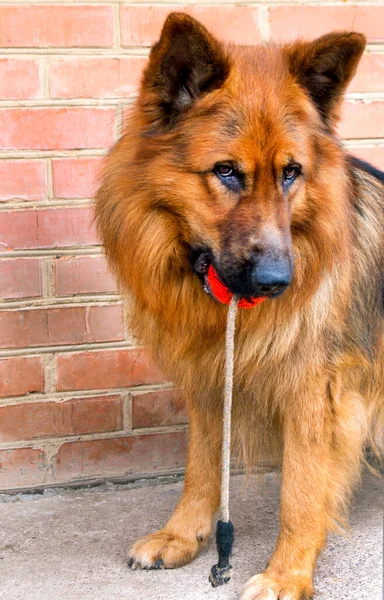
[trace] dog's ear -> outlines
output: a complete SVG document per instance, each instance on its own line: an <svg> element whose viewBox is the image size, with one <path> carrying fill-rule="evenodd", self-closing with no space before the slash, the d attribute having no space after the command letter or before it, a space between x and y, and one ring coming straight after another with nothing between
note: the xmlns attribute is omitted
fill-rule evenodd
<svg viewBox="0 0 384 600"><path fill-rule="evenodd" d="M142 106L153 125L159 126L163 129L170 128L181 114L189 108L197 98L217 88L221 87L229 73L229 65L222 46L199 22L183 13L172 13L167 17L162 30L160 39L153 47L150 54L149 63L143 77L142 88L144 92Z"/></svg>
<svg viewBox="0 0 384 600"><path fill-rule="evenodd" d="M289 66L290 72L310 96L320 113L326 125L332 127L338 119L338 107L343 94L348 84L354 75L358 64L366 44L366 39L363 34L352 32L332 32L308 43L300 41L287 46Z"/></svg>

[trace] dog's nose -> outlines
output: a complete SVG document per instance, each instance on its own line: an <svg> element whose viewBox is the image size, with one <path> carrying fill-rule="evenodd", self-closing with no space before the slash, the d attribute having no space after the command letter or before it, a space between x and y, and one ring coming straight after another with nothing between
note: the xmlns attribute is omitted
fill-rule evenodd
<svg viewBox="0 0 384 600"><path fill-rule="evenodd" d="M256 286L256 289L258 293L268 296L269 295L283 292L288 286L290 284L286 283L272 283L274 284L264 285L260 285Z"/></svg>
<svg viewBox="0 0 384 600"><path fill-rule="evenodd" d="M268 270L260 268L256 268L253 273L253 283L256 295L261 296L280 295L290 285L292 277L290 269L278 270Z"/></svg>

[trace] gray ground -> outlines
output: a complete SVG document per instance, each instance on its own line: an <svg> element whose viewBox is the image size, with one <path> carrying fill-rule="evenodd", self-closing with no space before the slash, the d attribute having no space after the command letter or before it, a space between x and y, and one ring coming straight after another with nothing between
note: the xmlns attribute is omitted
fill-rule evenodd
<svg viewBox="0 0 384 600"><path fill-rule="evenodd" d="M232 563L234 570L233 578L227 586L213 590L208 581L208 573L216 558L214 543L192 564L179 570L148 572L127 570L126 559L128 548L139 537L161 526L176 504L182 488L182 482L134 489L130 486L105 486L91 489L71 490L48 490L44 495L5 497L0 507L0 598L6 600L150 600L197 600L202 599L235 600L247 579L263 569L273 548L278 529L278 504L280 476L270 473L251 477L247 486L243 476L233 476L231 482L231 513L236 529L236 540ZM320 560L316 576L318 598L322 600L381 600L382 594L383 531L382 480L366 473L361 490L357 492L351 513L352 536L346 539L332 534Z"/></svg>

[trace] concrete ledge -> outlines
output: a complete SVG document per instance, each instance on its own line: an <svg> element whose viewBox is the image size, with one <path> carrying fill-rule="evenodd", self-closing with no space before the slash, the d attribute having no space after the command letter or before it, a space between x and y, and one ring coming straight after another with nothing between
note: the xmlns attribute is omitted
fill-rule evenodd
<svg viewBox="0 0 384 600"><path fill-rule="evenodd" d="M246 579L264 569L275 542L278 529L280 476L274 473L251 476L248 481L241 475L232 476L231 485L231 513L236 529L236 538L232 564L234 569L233 578L227 586L213 590L208 581L209 569L216 560L214 543L192 564L179 570L150 572L129 571L125 564L129 547L137 538L159 528L170 515L181 493L182 482L153 486L138 487L108 484L98 488L73 490L48 490L42 495L4 496L0 511L0 600L44 600L50 598L57 600L153 600L236 600ZM382 481L367 472L353 504L351 514L352 534L348 537L330 536L316 573L316 584L319 600L380 600L382 587L383 538Z"/></svg>

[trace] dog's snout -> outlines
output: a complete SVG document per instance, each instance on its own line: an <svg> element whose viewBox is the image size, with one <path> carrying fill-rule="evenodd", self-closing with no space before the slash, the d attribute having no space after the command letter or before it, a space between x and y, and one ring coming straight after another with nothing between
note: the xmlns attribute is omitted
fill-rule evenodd
<svg viewBox="0 0 384 600"><path fill-rule="evenodd" d="M292 268L291 261L285 256L281 256L272 260L260 257L252 270L251 278L253 286L257 295L272 296L277 296L283 293L292 281Z"/></svg>
<svg viewBox="0 0 384 600"><path fill-rule="evenodd" d="M266 295L264 296L277 295L283 293L285 289L289 286L292 280L292 271L288 261L283 261L283 264L273 265L266 265L260 264L255 267L252 272L252 282L258 295Z"/></svg>
<svg viewBox="0 0 384 600"><path fill-rule="evenodd" d="M246 260L241 262L234 260L232 256L227 254L219 266L218 271L219 276L232 292L244 298L263 297L268 297L272 298L280 296L291 284L293 277L293 271L294 259L290 252L263 252L258 251Z"/></svg>
<svg viewBox="0 0 384 600"><path fill-rule="evenodd" d="M287 265L286 269L270 270L272 269L255 268L252 274L253 284L257 295L263 295L267 296L272 295L278 295L284 292L285 289L290 285L292 277L291 272Z"/></svg>

